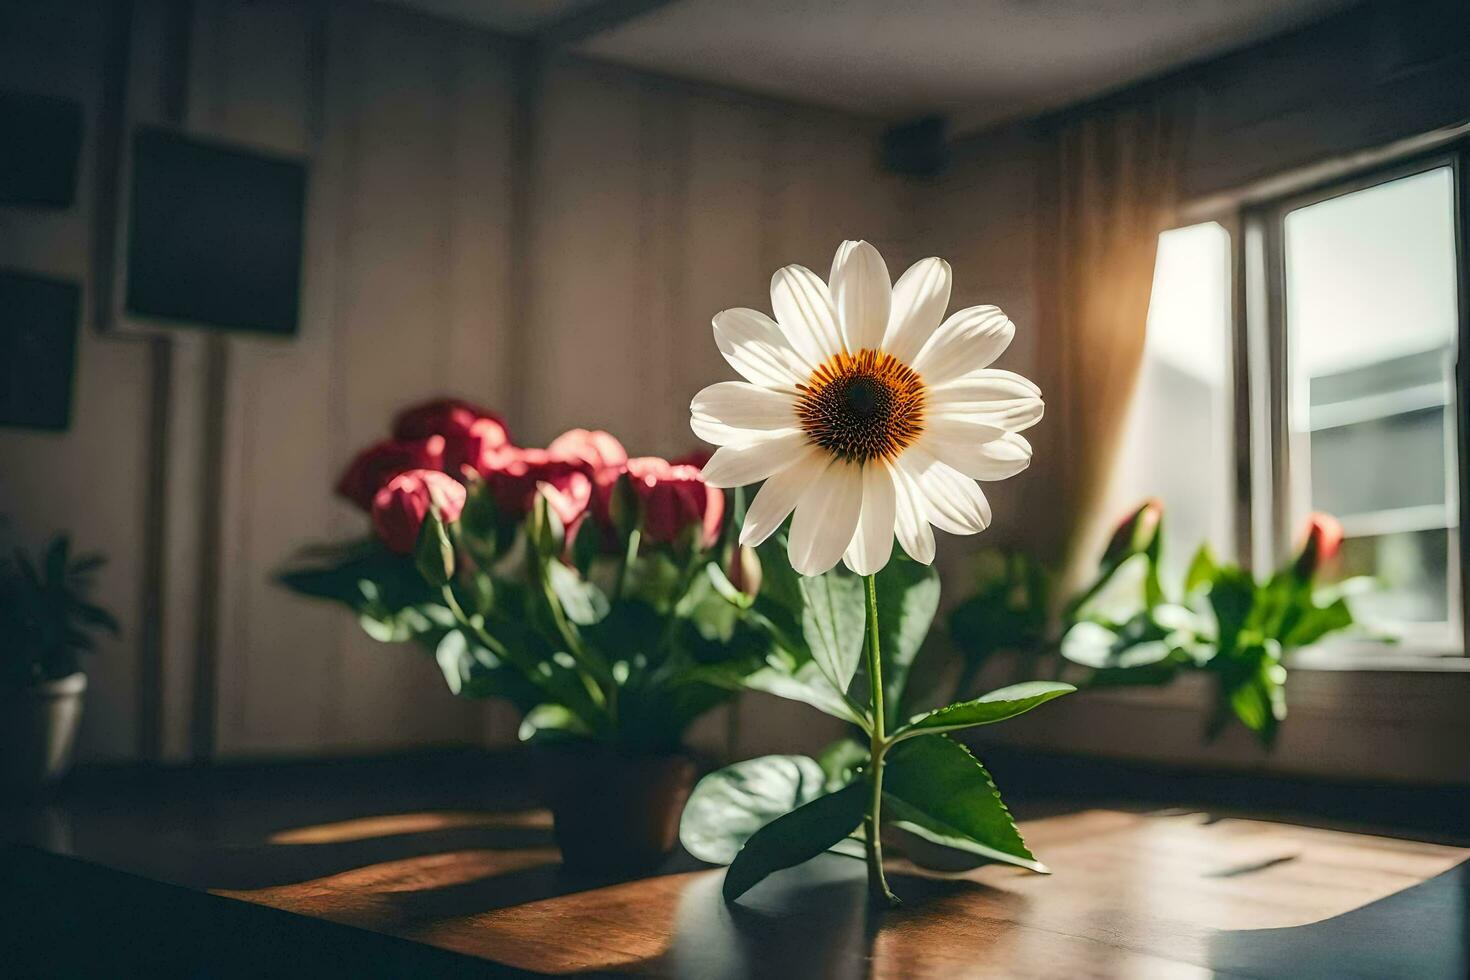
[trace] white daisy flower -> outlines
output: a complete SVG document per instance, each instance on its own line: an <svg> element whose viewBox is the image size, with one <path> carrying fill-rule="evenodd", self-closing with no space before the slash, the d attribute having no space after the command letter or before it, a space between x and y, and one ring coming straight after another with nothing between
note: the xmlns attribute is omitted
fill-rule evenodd
<svg viewBox="0 0 1470 980"><path fill-rule="evenodd" d="M976 534L991 523L991 507L976 481L1002 480L1026 469L1033 450L1019 432L1040 421L1044 406L1037 385L1014 373L988 367L1010 344L1015 326L995 305L962 309L942 321L951 291L951 268L942 258L923 259L892 284L882 256L866 242L847 241L836 251L829 285L803 266L787 266L772 277L773 319L750 308L725 310L712 319L719 351L745 381L722 382L703 389L691 402L691 427L699 437L719 447L702 471L706 483L722 488L765 481L748 510L739 541L753 547L768 538L793 511L788 553L794 569L806 575L822 574L842 559L858 575L876 574L889 560L895 535L909 556L927 565L935 554L932 526L957 534Z"/></svg>

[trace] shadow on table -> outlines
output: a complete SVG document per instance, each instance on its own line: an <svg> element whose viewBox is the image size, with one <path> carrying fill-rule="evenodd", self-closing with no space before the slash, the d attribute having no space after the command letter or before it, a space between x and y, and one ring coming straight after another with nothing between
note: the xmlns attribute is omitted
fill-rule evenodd
<svg viewBox="0 0 1470 980"><path fill-rule="evenodd" d="M1419 980L1463 980L1470 975L1470 861L1432 878L1347 913L1318 922L1289 928L1221 932L1210 940L1209 959L1211 968L1226 975L1265 976L1283 975L1287 965L1294 980L1403 977Z"/></svg>

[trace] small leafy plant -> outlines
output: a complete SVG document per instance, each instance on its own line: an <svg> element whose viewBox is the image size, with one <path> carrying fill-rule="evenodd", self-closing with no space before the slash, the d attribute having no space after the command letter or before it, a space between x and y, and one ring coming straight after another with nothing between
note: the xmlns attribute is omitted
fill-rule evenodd
<svg viewBox="0 0 1470 980"><path fill-rule="evenodd" d="M1074 689L1069 683L1028 682L932 710L918 710L910 676L939 603L940 578L934 568L897 556L874 576L861 577L839 569L812 577L796 575L787 561L785 536L778 534L758 549L765 575L759 595L743 601L748 619L771 640L763 667L738 677L712 667L706 674L719 681L800 701L851 724L862 739L836 742L817 759L780 754L737 763L705 777L695 788L681 822L681 841L696 858L730 866L723 886L726 900L734 900L773 871L791 867L827 851L868 861L875 900L894 902L881 870L883 844L898 848L918 865L953 871L996 860L1045 872L1025 844L983 764L950 733L1011 718Z"/></svg>
<svg viewBox="0 0 1470 980"><path fill-rule="evenodd" d="M441 401L408 409L395 422L394 438L363 451L337 487L347 499L369 503L375 534L372 538L309 552L281 581L298 592L347 604L369 635L383 642L414 641L432 654L451 692L464 698L504 698L520 711L522 740L563 745L595 742L631 754L672 754L695 718L733 696L730 686L708 680L707 670L732 679L761 663L765 640L742 619L739 582L752 575L723 529L724 495L703 483L696 466L649 457L632 459L608 433L572 430L544 449L513 446L498 416L466 403Z"/></svg>
<svg viewBox="0 0 1470 980"><path fill-rule="evenodd" d="M1345 596L1367 584L1359 580L1327 585L1318 582L1323 565L1334 557L1342 539L1340 525L1327 515L1313 515L1300 553L1262 582L1236 565L1219 562L1205 545L1198 550L1182 583L1169 589L1161 577L1162 505L1148 500L1122 521L1105 551L1096 578L1062 609L1060 639L1052 639L1046 624L1046 574L1035 561L1019 554L990 560L977 592L952 612L949 634L965 658L965 673L972 678L998 648L1019 652L1032 671L1044 671L1044 661L1057 656L1053 670L1070 663L1083 671L1066 674L1082 688L1166 685L1185 672L1203 672L1215 680L1216 698L1205 728L1208 739L1216 736L1234 719L1270 747L1286 714L1284 654L1355 625ZM988 636L979 632L977 624L993 624ZM1005 636L1005 644L991 643L989 636ZM994 623L1010 623L1010 629L994 629Z"/></svg>
<svg viewBox="0 0 1470 980"><path fill-rule="evenodd" d="M54 536L40 555L33 556L18 548L10 561L0 560L0 635L4 636L3 654L0 658L0 684L26 686L66 677L81 669L82 654L95 651L94 632L99 630L117 636L120 627L111 613L90 601L94 572L105 564L105 558L97 554L72 555L67 535Z"/></svg>

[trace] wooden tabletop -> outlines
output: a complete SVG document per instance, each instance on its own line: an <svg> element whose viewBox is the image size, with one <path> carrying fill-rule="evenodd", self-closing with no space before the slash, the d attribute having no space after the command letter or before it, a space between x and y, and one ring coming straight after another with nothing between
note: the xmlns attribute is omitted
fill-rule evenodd
<svg viewBox="0 0 1470 980"><path fill-rule="evenodd" d="M5 835L32 846L7 851L5 894L38 894L85 919L83 894L108 897L91 917L98 934L32 910L0 935L44 971L40 947L81 943L143 948L139 972L172 943L181 953L167 962L208 976L304 966L322 949L315 972L601 974L688 976L958 977L1470 977L1470 850L1447 844L1146 804L1022 803L1022 833L1055 874L1041 876L998 865L945 879L893 862L892 885L907 904L893 913L867 909L861 863L832 855L766 880L733 906L721 901L719 870L676 855L659 874L637 880L580 879L561 870L546 814L532 805L514 772L477 773L474 787L410 775L400 766L358 768L349 780L324 767L220 786L214 777L155 777L148 788L102 790L57 804L8 810ZM291 915L248 918L265 906Z"/></svg>

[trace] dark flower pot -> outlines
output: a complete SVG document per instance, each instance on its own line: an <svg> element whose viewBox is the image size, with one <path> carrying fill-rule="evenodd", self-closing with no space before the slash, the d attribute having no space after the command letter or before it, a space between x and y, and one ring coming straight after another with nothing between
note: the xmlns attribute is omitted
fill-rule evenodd
<svg viewBox="0 0 1470 980"><path fill-rule="evenodd" d="M71 768L75 742L87 681L85 673L78 672L65 677L26 686L0 685L0 786L7 795L28 795L62 778Z"/></svg>
<svg viewBox="0 0 1470 980"><path fill-rule="evenodd" d="M536 766L542 797L554 816L554 834L566 868L574 872L603 873L634 873L653 869L672 852L677 843L679 819L693 786L696 768L692 760L682 755L629 755L601 746L538 748Z"/></svg>

